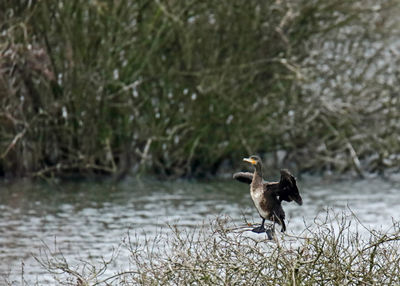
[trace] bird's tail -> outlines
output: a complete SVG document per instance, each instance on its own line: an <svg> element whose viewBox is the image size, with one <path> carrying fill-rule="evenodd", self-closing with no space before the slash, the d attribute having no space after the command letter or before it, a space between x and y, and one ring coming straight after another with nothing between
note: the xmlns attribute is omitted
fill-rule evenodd
<svg viewBox="0 0 400 286"><path fill-rule="evenodd" d="M283 216L279 216L275 213L273 220L274 218L274 222L276 222L280 225L282 226L281 231L281 232L285 232L286 230L286 225L284 220L284 216L282 217Z"/></svg>
<svg viewBox="0 0 400 286"><path fill-rule="evenodd" d="M286 226L284 220L281 220L281 224L282 228L281 227L281 232L285 232L286 230Z"/></svg>

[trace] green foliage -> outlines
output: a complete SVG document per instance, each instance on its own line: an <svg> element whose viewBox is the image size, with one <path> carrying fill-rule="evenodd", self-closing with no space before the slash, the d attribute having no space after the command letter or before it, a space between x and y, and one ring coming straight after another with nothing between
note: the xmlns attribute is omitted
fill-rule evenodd
<svg viewBox="0 0 400 286"><path fill-rule="evenodd" d="M280 150L286 150L285 163L294 162L300 170L336 169L343 171L354 169L361 174L360 160L374 158L364 164L372 171L397 164L400 148L398 137L399 101L395 64L387 54L397 33L398 23L389 16L397 12L396 1L240 1L133 1L129 0L45 1L3 1L0 5L1 32L0 39L0 125L1 175L43 176L93 172L118 173L133 166L165 176L200 175L216 172L224 161L233 164L249 153L271 154Z"/></svg>

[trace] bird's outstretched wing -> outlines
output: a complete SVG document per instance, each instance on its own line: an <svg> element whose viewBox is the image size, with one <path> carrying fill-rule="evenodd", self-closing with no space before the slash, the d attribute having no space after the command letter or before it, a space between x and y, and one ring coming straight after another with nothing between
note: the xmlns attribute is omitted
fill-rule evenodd
<svg viewBox="0 0 400 286"><path fill-rule="evenodd" d="M277 189L276 194L281 202L283 200L288 202L295 201L297 204L302 205L302 199L299 193L299 191L294 177L287 169L283 169L279 172L281 173L281 177L279 183L278 182L279 185Z"/></svg>
<svg viewBox="0 0 400 286"><path fill-rule="evenodd" d="M253 173L249 172L238 172L233 175L233 177L234 179L244 183L251 184L253 177Z"/></svg>

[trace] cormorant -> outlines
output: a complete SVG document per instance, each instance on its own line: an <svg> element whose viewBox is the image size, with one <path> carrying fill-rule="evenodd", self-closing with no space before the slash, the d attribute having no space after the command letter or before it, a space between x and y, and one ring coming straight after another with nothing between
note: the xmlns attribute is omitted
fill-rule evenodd
<svg viewBox="0 0 400 286"><path fill-rule="evenodd" d="M295 178L290 173L287 169L281 169L281 178L279 182L268 182L262 179L262 166L261 159L257 156L254 155L249 158L244 158L243 160L252 164L255 169L255 173L245 172L234 173L233 178L241 182L250 184L250 192L253 202L259 213L262 219L261 226L255 228L251 231L258 233L266 231L270 240L272 238L270 233L265 229L264 224L266 219L270 220L277 223L282 226L281 232L283 232L287 229L284 221L285 215L281 205L281 201L294 201L300 205L302 205L302 200L297 187Z"/></svg>

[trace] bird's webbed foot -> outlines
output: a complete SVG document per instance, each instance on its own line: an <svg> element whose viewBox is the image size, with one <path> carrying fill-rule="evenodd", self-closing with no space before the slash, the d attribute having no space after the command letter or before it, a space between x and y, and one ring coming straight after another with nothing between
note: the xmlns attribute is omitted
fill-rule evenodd
<svg viewBox="0 0 400 286"><path fill-rule="evenodd" d="M266 230L264 226L265 225L262 225L258 227L252 229L252 232L258 233L262 233L266 231Z"/></svg>

